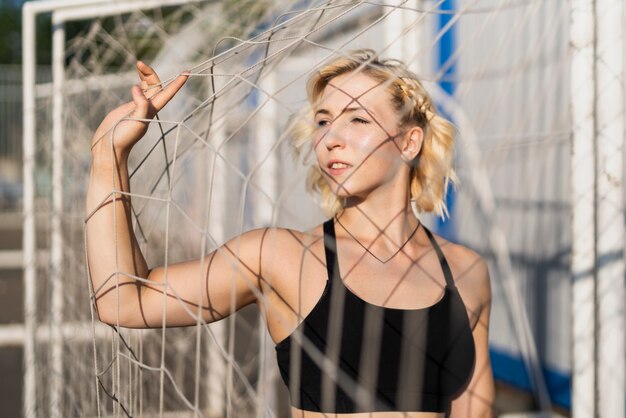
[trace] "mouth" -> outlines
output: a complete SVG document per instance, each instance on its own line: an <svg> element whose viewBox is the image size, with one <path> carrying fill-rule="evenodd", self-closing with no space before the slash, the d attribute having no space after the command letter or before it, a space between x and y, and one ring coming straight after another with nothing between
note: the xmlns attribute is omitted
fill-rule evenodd
<svg viewBox="0 0 626 418"><path fill-rule="evenodd" d="M330 161L327 165L328 172L332 175L338 175L343 173L350 169L353 166L345 162L339 161L333 160L335 161Z"/></svg>

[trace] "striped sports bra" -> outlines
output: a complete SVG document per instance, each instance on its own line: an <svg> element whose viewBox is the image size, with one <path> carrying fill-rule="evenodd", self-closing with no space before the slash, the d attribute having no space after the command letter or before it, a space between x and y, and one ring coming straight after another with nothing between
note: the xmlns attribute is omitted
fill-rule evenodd
<svg viewBox="0 0 626 418"><path fill-rule="evenodd" d="M429 230L424 228L438 256L446 281L443 297L430 307L419 309L402 309L386 308L366 302L350 291L343 283L339 270L333 218L323 224L326 262L328 278L321 297L313 309L291 334L275 346L281 377L289 389L291 404L299 409L329 413L345 413L389 411L417 412L421 411L448 412L453 399L462 392L472 375L475 359L475 346L465 306L454 283L447 261Z"/></svg>

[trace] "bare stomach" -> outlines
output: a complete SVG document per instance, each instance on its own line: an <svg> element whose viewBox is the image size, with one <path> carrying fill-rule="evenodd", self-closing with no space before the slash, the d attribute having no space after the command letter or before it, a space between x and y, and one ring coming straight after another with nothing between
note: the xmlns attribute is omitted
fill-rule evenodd
<svg viewBox="0 0 626 418"><path fill-rule="evenodd" d="M292 406L291 410L292 412L292 418L444 418L444 413L428 412L383 412L361 413L325 413L301 410Z"/></svg>

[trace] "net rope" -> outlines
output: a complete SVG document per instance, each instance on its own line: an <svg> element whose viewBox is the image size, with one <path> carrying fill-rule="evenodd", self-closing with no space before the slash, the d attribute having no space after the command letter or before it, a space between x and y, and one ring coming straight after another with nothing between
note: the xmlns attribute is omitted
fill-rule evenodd
<svg viewBox="0 0 626 418"><path fill-rule="evenodd" d="M478 237L494 223L506 225L510 254L522 254L531 261L515 262L509 269L521 281L515 284L525 299L525 310L493 306L492 339L513 342L514 348L523 352L543 318L533 317L533 294L539 283L531 278L533 257L562 266L547 275L563 274L567 234L554 234L555 240L532 246L533 235L569 210L559 180L566 166L570 127L564 107L567 87L560 77L567 71L567 2L531 1L458 1L454 10L445 10L446 1L264 1L225 2L195 1L181 6L150 9L87 21L79 34L68 39L64 97L64 188L63 241L68 279L65 285L64 321L69 324L90 322L92 338L84 340L76 332L65 338L62 415L101 416L288 416L288 399L273 358L273 343L257 310L247 308L211 325L203 319L204 307L188 302L167 283L168 266L198 258L204 267L212 261L206 256L230 238L256 227L278 226L304 230L325 219L314 199L302 190L311 156L292 160L289 128L306 104L304 82L323 62L357 48L370 47L384 56L401 59L418 74L441 109L459 126L458 153L455 167L461 179L453 218L458 230L457 240L486 255L498 273L504 269L491 243ZM89 137L108 110L128 99L129 86L137 81L132 69L138 58L150 63L164 76L190 70L190 80L174 100L152 121L145 137L134 147L128 165L132 193L114 189L101 203L125 197L132 199L132 226L149 266L164 266L166 281L161 285L123 270L119 265L105 283L90 290L82 229L98 209L84 216L85 183L90 163ZM174 299L199 326L185 329L160 327L142 331L99 324L93 307L94 297L123 278L163 288L163 319L169 299ZM468 149L475 140L496 207L488 207ZM442 39L453 30L459 31L456 47L443 63L436 65ZM494 299L508 300L505 281L492 272ZM325 358L297 333L293 336L323 365ZM535 220L518 208L536 199L542 207L531 207ZM39 184L41 212L46 212L46 185ZM50 396L41 390L37 404L44 411ZM347 389L356 383L338 375L338 383ZM43 160L50 164L48 144L39 149ZM43 365L50 363L44 346L38 354ZM541 91L542 109L538 109L532 92ZM455 83L454 94L444 91L443 83ZM47 309L49 294L43 294L42 313ZM38 101L45 121L46 99ZM547 173L557 173L549 183L544 180ZM163 80L162 87L174 80L175 75ZM523 184L513 194L510 184ZM233 262L233 271L246 267ZM438 27L442 15L450 19ZM46 241L44 228L39 241ZM541 356L549 354L544 344ZM560 230L562 221L551 227Z"/></svg>

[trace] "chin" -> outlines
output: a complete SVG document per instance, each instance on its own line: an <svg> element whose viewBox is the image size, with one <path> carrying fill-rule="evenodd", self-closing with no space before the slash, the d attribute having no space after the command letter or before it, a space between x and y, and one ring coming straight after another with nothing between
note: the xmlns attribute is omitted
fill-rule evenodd
<svg viewBox="0 0 626 418"><path fill-rule="evenodd" d="M354 196L354 193L352 193L351 188L349 184L345 184L332 183L330 186L333 193L338 199L346 199Z"/></svg>
<svg viewBox="0 0 626 418"><path fill-rule="evenodd" d="M348 205L351 203L353 204L365 200L367 193L356 193L350 192L343 188L336 186L333 192L337 199L342 201L344 204L344 206Z"/></svg>
<svg viewBox="0 0 626 418"><path fill-rule="evenodd" d="M353 201L361 201L365 199L371 190L369 189L363 191L363 186L358 187L349 180L343 183L338 183L333 180L326 179L333 193L337 199L345 201L349 199Z"/></svg>

